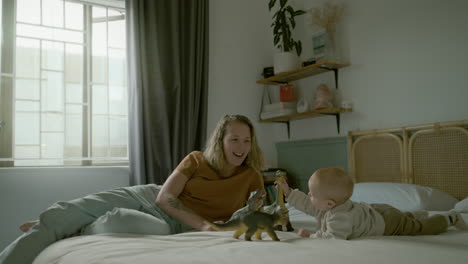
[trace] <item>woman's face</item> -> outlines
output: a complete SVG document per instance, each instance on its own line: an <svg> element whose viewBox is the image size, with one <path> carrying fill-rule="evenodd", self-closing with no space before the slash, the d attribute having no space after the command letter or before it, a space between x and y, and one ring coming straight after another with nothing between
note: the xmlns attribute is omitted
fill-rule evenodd
<svg viewBox="0 0 468 264"><path fill-rule="evenodd" d="M249 153L251 149L251 135L249 126L243 123L239 122L230 122L226 127L226 131L223 140L223 146L225 158L228 164L234 167L240 166L244 161Z"/></svg>

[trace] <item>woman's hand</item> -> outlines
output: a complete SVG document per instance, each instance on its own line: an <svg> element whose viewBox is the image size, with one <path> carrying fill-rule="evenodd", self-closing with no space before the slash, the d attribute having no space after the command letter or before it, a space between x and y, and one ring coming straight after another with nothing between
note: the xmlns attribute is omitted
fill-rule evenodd
<svg viewBox="0 0 468 264"><path fill-rule="evenodd" d="M200 226L199 231L216 231L215 229L206 223L203 223L201 227Z"/></svg>
<svg viewBox="0 0 468 264"><path fill-rule="evenodd" d="M203 223L199 229L201 231L216 231L212 226L205 222L203 222ZM222 224L225 222L223 221L215 221L213 223L218 224Z"/></svg>

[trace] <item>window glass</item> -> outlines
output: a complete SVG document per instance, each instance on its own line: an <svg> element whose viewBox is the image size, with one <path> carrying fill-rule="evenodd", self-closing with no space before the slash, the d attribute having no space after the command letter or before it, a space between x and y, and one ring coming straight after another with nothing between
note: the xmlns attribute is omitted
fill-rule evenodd
<svg viewBox="0 0 468 264"><path fill-rule="evenodd" d="M101 85L93 85L92 90L92 103L93 107L92 112L93 110L93 115L107 115L108 113L108 95L107 86Z"/></svg>
<svg viewBox="0 0 468 264"><path fill-rule="evenodd" d="M64 99L63 92L64 94L63 83L63 73L59 72L49 71L43 71L42 76L43 78L41 84L41 107L42 111L63 112L64 104Z"/></svg>
<svg viewBox="0 0 468 264"><path fill-rule="evenodd" d="M125 21L123 20L118 20L114 21L109 21L109 47L125 49L126 40L125 39Z"/></svg>
<svg viewBox="0 0 468 264"><path fill-rule="evenodd" d="M110 153L108 152L109 138L109 130L108 115L92 115L92 139L93 143L92 148L92 158L107 157Z"/></svg>
<svg viewBox="0 0 468 264"><path fill-rule="evenodd" d="M16 38L16 62L15 60L16 68L16 78L23 78L39 80L40 76L40 41L35 39L20 38Z"/></svg>
<svg viewBox="0 0 468 264"><path fill-rule="evenodd" d="M1 48L0 119L5 123L0 134L0 166L52 166L75 165L101 165L115 163L128 164L128 150L127 129L128 121L126 56L125 47L125 11L76 1L58 0L0 0L3 4L0 11L2 24L2 37Z"/></svg>
<svg viewBox="0 0 468 264"><path fill-rule="evenodd" d="M83 32L67 30L58 28L51 28L25 24L17 24L16 28L17 32L16 32L18 36L25 36L42 39L48 40L52 40L68 42L77 43L83 43Z"/></svg>
<svg viewBox="0 0 468 264"><path fill-rule="evenodd" d="M64 114L62 113L47 112L43 112L41 116L41 124L45 124L45 125L41 127L41 133L48 132L58 132L63 133L64 129Z"/></svg>
<svg viewBox="0 0 468 264"><path fill-rule="evenodd" d="M72 158L81 157L83 153L83 146L82 148L83 140L83 107L79 105L67 105L66 108L65 134L65 145L64 156L67 158Z"/></svg>
<svg viewBox="0 0 468 264"><path fill-rule="evenodd" d="M107 27L105 21L104 23L100 22L101 23L93 23L92 44L92 82L97 83L103 84L107 82Z"/></svg>
<svg viewBox="0 0 468 264"><path fill-rule="evenodd" d="M61 158L62 160L63 158L63 148L64 142L63 133L42 133L41 142L41 158L48 159L59 159L55 162L59 163Z"/></svg>
<svg viewBox="0 0 468 264"><path fill-rule="evenodd" d="M60 42L42 41L41 45L41 49L42 59L41 57L42 64L42 68L48 70L50 70L63 71L64 67L63 68L64 60L64 43Z"/></svg>
<svg viewBox="0 0 468 264"><path fill-rule="evenodd" d="M42 24L47 26L58 27L64 27L64 1L62 0L43 0L42 3Z"/></svg>
<svg viewBox="0 0 468 264"><path fill-rule="evenodd" d="M40 10L41 10L40 6L41 2L36 0L17 0L17 11L16 13L17 21L35 24L40 24Z"/></svg>
<svg viewBox="0 0 468 264"><path fill-rule="evenodd" d="M109 73L108 71L109 79L109 84L111 85L124 86L126 83L126 67L125 50L121 49L109 49L108 57L109 63Z"/></svg>
<svg viewBox="0 0 468 264"><path fill-rule="evenodd" d="M83 6L84 5L70 2L65 2L65 27L69 29L83 30L84 20L84 13Z"/></svg>
<svg viewBox="0 0 468 264"><path fill-rule="evenodd" d="M15 148L15 156L19 159L39 159L40 157L40 149L38 145L32 146L23 146L17 145Z"/></svg>
<svg viewBox="0 0 468 264"><path fill-rule="evenodd" d="M16 111L23 112L31 112L38 113L40 110L39 102L31 101L27 101L17 100L15 105L16 109Z"/></svg>
<svg viewBox="0 0 468 264"><path fill-rule="evenodd" d="M126 147L128 143L127 140L127 118L121 117L110 117L110 123L109 121L110 131L110 138L109 138L111 149L111 156L118 157L127 157L127 149Z"/></svg>
<svg viewBox="0 0 468 264"><path fill-rule="evenodd" d="M40 141L39 142L40 118L39 112L29 111L16 111L15 116L15 146L26 145L39 145ZM17 156L15 157L20 158L25 158L23 157Z"/></svg>
<svg viewBox="0 0 468 264"><path fill-rule="evenodd" d="M33 100L39 100L40 98L40 83L39 79L24 79L16 78L15 84L16 86L15 88L16 92L15 97L16 95L16 99Z"/></svg>

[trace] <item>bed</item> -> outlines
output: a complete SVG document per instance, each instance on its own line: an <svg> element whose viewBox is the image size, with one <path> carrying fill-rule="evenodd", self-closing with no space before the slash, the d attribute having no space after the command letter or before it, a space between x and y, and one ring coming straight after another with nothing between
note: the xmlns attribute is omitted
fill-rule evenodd
<svg viewBox="0 0 468 264"><path fill-rule="evenodd" d="M49 246L35 259L34 264L117 263L237 263L314 263L387 263L468 263L468 232L450 228L448 232L435 236L399 237L383 236L361 238L347 241L337 240L302 239L294 232L277 231L280 242L273 241L264 233L261 241L255 240L251 242L232 238L233 231L217 232L191 232L167 236L123 234L109 234L74 237L57 242ZM348 151L349 171L357 184L352 199L357 201L389 203L403 210L413 210L424 209L434 213L441 213L454 209L459 211L468 223L468 120L398 128L349 132L347 139ZM314 229L315 218L289 207L291 223L295 229L303 228Z"/></svg>

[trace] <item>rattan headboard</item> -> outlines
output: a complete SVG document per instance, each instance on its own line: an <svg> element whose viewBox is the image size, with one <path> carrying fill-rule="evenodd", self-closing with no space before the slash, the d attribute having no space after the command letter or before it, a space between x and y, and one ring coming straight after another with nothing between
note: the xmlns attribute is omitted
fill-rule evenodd
<svg viewBox="0 0 468 264"><path fill-rule="evenodd" d="M348 136L348 148L349 170L355 182L393 182L412 183L436 188L449 193L460 199L468 197L468 120L462 121L437 123L426 125L387 129L360 131L349 131Z"/></svg>

